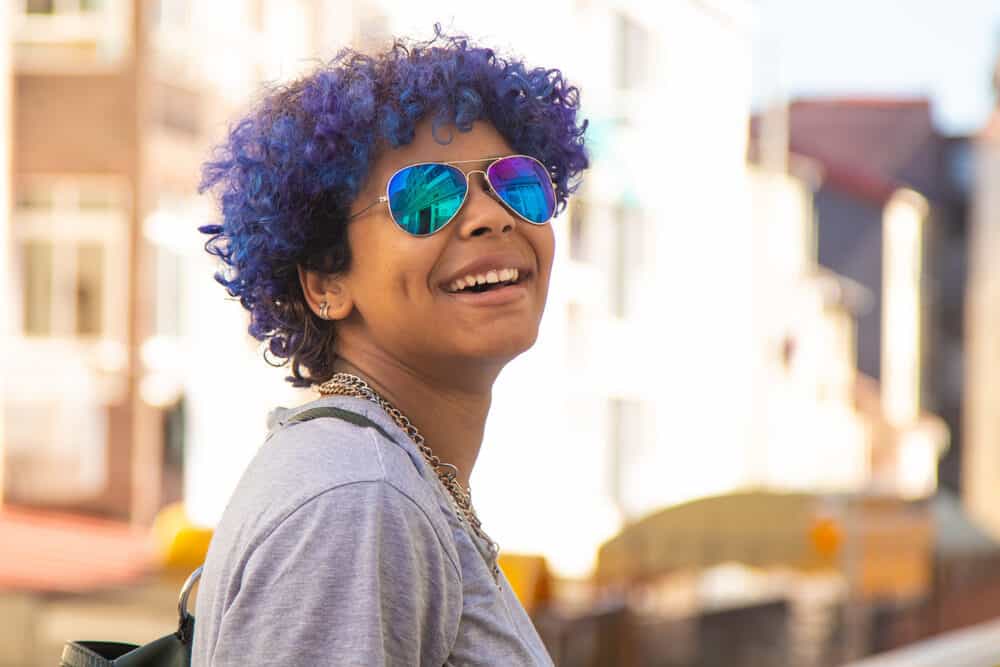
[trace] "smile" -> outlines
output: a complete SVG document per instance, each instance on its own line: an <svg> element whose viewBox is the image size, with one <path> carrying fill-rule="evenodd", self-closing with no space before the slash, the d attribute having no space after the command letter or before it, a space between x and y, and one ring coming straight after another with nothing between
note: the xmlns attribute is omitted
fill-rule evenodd
<svg viewBox="0 0 1000 667"><path fill-rule="evenodd" d="M519 284L520 274L518 268L502 268L498 270L490 270L484 273L470 274L455 280L447 286L447 291L452 294L467 293L480 293L492 291Z"/></svg>

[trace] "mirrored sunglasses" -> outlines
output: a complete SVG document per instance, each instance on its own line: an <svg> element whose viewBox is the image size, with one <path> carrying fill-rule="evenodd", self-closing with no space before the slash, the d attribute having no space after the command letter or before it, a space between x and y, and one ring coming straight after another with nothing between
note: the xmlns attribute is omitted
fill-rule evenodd
<svg viewBox="0 0 1000 667"><path fill-rule="evenodd" d="M386 195L350 218L353 219L379 203L388 202L391 217L401 229L414 236L428 236L444 228L457 215L468 195L469 179L474 172L483 174L492 191L517 216L528 223L539 225L549 223L555 212L555 194L553 184L545 167L537 159L524 155L513 155L493 159L485 170L471 170L465 173L454 165L484 161L491 158L451 162L431 162L409 165L395 172L388 181Z"/></svg>

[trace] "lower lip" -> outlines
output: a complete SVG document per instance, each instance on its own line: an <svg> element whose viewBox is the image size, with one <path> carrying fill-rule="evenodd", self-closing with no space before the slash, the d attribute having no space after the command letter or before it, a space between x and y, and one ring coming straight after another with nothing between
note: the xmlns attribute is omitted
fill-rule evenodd
<svg viewBox="0 0 1000 667"><path fill-rule="evenodd" d="M493 306L502 305L514 302L524 298L528 293L523 281L516 284L493 289L488 291L479 293L469 292L448 293L450 296L470 305L483 306Z"/></svg>

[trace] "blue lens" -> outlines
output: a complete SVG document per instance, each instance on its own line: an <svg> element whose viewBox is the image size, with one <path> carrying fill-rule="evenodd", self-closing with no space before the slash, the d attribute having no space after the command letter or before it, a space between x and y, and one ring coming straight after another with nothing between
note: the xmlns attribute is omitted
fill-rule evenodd
<svg viewBox="0 0 1000 667"><path fill-rule="evenodd" d="M551 220L555 210L555 194L547 170L535 159L523 156L510 156L496 161L487 170L488 180L500 198L518 214L529 222L536 224L542 224Z"/></svg>
<svg viewBox="0 0 1000 667"><path fill-rule="evenodd" d="M443 227L454 217L464 200L467 189L467 181L462 171L452 166L432 163L410 166L399 171L390 180L388 186L389 207L393 218L402 229L416 236L422 236L434 233Z"/></svg>

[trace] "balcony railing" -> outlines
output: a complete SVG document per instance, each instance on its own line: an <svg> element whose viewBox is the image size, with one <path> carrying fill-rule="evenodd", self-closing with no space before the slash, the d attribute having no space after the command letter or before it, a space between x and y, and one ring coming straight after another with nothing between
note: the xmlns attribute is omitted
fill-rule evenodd
<svg viewBox="0 0 1000 667"><path fill-rule="evenodd" d="M845 667L964 667L1000 667L1000 619L991 622L951 632L895 650L873 656L850 664Z"/></svg>

